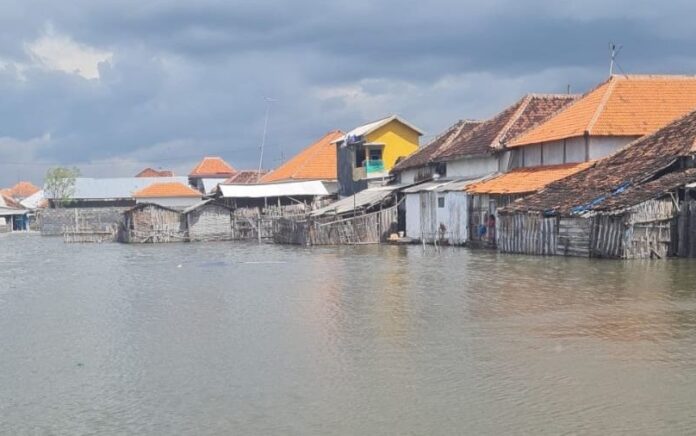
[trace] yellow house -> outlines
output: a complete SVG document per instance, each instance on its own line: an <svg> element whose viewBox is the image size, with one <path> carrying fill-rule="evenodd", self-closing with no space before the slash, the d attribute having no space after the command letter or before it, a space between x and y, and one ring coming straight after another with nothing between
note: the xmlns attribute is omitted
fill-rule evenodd
<svg viewBox="0 0 696 436"><path fill-rule="evenodd" d="M407 156L419 149L419 138L424 134L421 130L397 115L393 115L355 128L333 142L337 145L337 157L339 192L340 196L346 196L362 190L373 184L380 184L386 180L390 171L399 158Z"/></svg>

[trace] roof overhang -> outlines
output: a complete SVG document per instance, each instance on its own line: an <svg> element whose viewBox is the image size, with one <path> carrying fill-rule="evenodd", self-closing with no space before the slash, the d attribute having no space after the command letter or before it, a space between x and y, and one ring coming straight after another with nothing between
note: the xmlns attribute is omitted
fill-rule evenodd
<svg viewBox="0 0 696 436"><path fill-rule="evenodd" d="M337 191L337 182L313 180L314 181L300 181L276 183L258 184L218 185L218 190L223 198L257 198L280 197L307 196L326 196L335 194Z"/></svg>

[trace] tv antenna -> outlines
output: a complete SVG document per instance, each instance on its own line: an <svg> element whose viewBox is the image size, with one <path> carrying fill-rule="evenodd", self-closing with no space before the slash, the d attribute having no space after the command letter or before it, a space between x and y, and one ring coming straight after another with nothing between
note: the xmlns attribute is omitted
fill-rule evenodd
<svg viewBox="0 0 696 436"><path fill-rule="evenodd" d="M265 113L264 126L262 135L262 139L260 147L260 155L258 171L257 176L257 182L260 181L263 162L264 150L266 140L268 124L270 111L272 103L277 102L277 100L269 97L264 97L264 101L266 102L266 109Z"/></svg>
<svg viewBox="0 0 696 436"><path fill-rule="evenodd" d="M609 72L610 76L613 75L614 65L617 65L621 70L621 68L616 61L616 58L623 47L622 45L617 46L615 43L611 42L609 43L610 57L610 65Z"/></svg>

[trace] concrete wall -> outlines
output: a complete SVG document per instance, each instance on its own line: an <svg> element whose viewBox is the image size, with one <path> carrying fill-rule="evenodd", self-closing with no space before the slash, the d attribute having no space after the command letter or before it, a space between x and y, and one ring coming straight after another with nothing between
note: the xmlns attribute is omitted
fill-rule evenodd
<svg viewBox="0 0 696 436"><path fill-rule="evenodd" d="M497 172L499 169L498 158L493 156L488 157L463 159L447 162L447 178L473 178L485 176Z"/></svg>
<svg viewBox="0 0 696 436"><path fill-rule="evenodd" d="M408 170L401 171L400 174L400 183L402 183L409 184L414 183L416 175L418 174L418 169L406 169Z"/></svg>
<svg viewBox="0 0 696 436"><path fill-rule="evenodd" d="M42 235L49 236L61 235L65 227L75 228L77 226L83 230L105 231L124 222L124 217L123 212L129 208L121 208L111 207L109 208L76 208L54 209L43 209L38 212L37 220L39 225L39 230Z"/></svg>
<svg viewBox="0 0 696 436"><path fill-rule="evenodd" d="M578 163L586 161L589 153L589 159L594 160L606 157L614 153L637 138L632 136L611 137L607 136L591 136L588 140L587 146L584 137L578 137L532 145L523 147L521 151L522 157L522 166L527 167L532 167L544 165L551 165L567 163Z"/></svg>

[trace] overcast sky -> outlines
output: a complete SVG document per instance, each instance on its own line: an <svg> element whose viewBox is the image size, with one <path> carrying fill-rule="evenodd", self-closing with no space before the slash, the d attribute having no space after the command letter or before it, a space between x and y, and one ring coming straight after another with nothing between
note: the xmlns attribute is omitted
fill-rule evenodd
<svg viewBox="0 0 696 436"><path fill-rule="evenodd" d="M574 92L584 92L608 77L608 41L624 45L618 59L626 73L696 73L695 27L696 2L605 1L433 0L425 2L362 0L333 1L137 0L16 0L0 1L0 188L23 178L40 183L48 166L75 165L87 176L130 176L146 165L186 174L203 155L221 155L238 169L257 167L267 96L276 99L271 108L264 167L271 168L331 129L344 129L396 112L434 136L460 118L487 118L528 92L564 92L569 84Z"/></svg>

